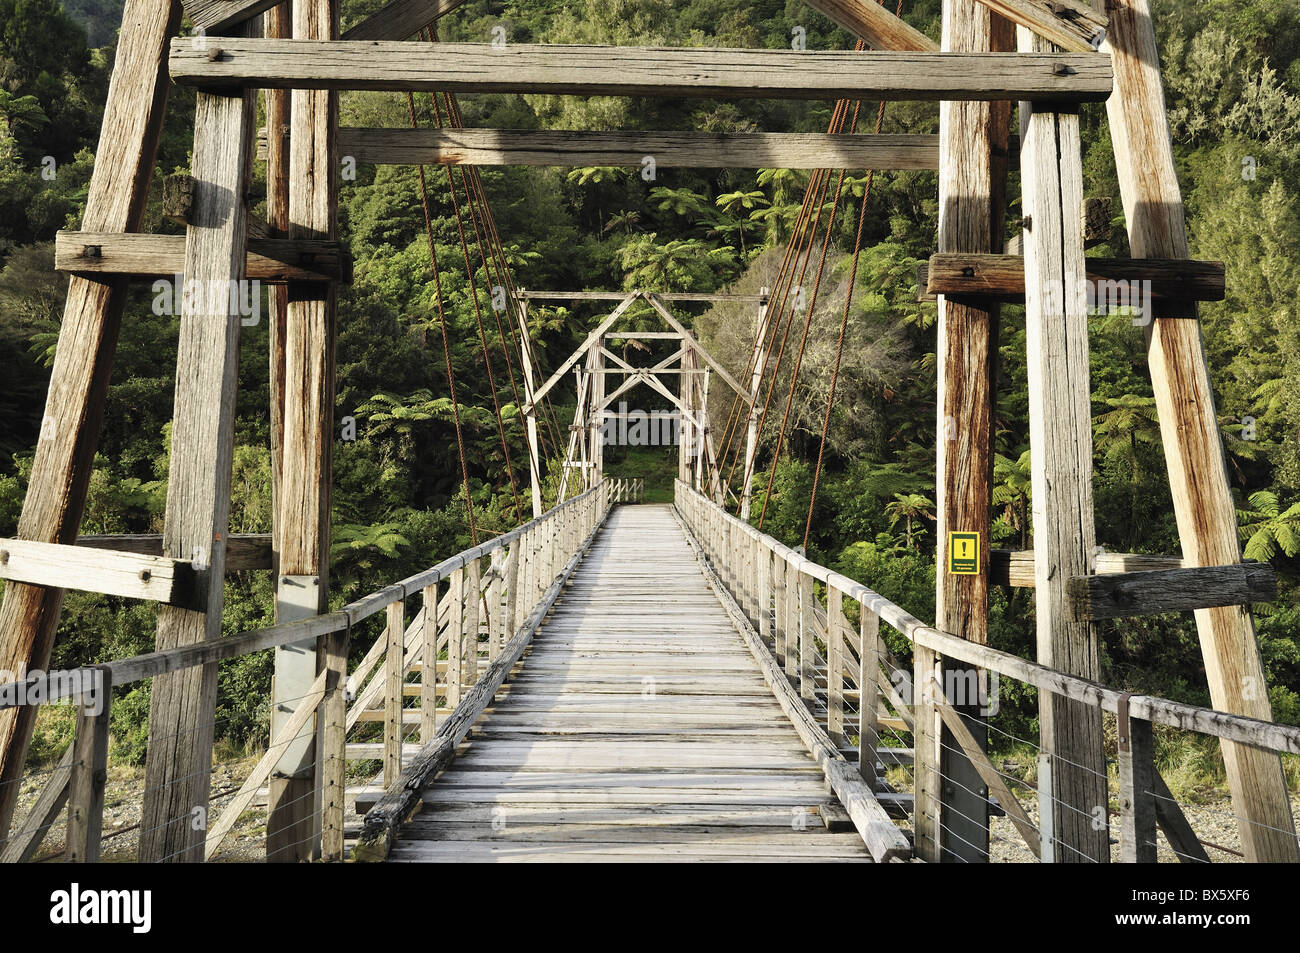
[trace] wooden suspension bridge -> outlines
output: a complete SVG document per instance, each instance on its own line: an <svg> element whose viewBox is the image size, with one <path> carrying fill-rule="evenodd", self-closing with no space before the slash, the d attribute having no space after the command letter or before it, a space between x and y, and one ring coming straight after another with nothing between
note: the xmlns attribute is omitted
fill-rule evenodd
<svg viewBox="0 0 1300 953"><path fill-rule="evenodd" d="M1223 748L1242 856L1251 861L1297 861L1297 838L1279 755L1300 753L1300 730L1273 724L1249 606L1276 594L1270 569L1243 562L1195 307L1223 295L1223 266L1190 260L1147 0L945 0L941 43L868 0L808 0L873 49L831 52L411 43L456 0L395 0L342 35L332 0L191 0L183 9L198 34L178 36L182 5L171 0L128 0L82 232L59 233L55 261L70 276L67 304L19 537L0 542L0 669L35 673L0 689L0 859L30 861L60 824L68 861L100 858L113 688L153 679L139 860L213 860L246 809L266 805L269 860L989 860L992 837L1010 840L1026 859L1060 862L1152 861L1163 848L1189 863L1212 858L1153 765L1153 726L1216 737ZM762 533L747 521L772 318L766 295L755 296L754 350L739 381L672 312L678 294L509 291L524 378L533 519L334 611L328 611L336 291L350 271L335 228L340 150L362 162L436 164L637 165L650 149L661 166L938 169L941 226L921 291L939 297L938 530L976 546L968 570L940 563L933 625ZM277 516L271 538L228 534L240 315L223 296L202 296L182 313L165 530L160 537L78 538L127 282L176 274L202 288L253 279L273 283L272 403ZM1094 545L1085 281L1151 281L1157 304L1147 331L1150 367L1183 552L1174 557L1098 554ZM939 101L938 136L738 134L462 130L451 94L508 91L587 95ZM1002 553L988 548L995 334L1001 302L1025 302L1034 483L1034 550ZM1213 709L1121 692L1099 684L1096 620L1178 610L1195 611ZM682 432L674 503L638 507L640 485L604 475L601 434L614 398L643 383L671 402ZM236 792L211 792L216 670L221 661L272 648L277 652L270 747ZM73 673L45 673L65 588L157 602L157 650ZM1106 102L1133 260L1087 258L1078 105ZM1035 687L1040 705L1037 784L1008 775L988 757L985 681L991 674ZM168 182L168 214L186 225L184 237L140 234L169 84L196 88L192 174ZM538 387L525 305L546 294L617 302L574 354ZM451 122L436 130L338 128L339 90L442 93ZM224 574L237 568L275 572L277 625L221 638ZM1023 659L988 646L987 595L994 584L1034 588L1037 658ZM556 505L542 506L541 401L573 370L579 394ZM639 300L665 322L663 335L678 347L669 359L637 368L604 344L622 314ZM26 773L37 700L79 702L75 741L53 770ZM707 395L714 376L737 395L746 432L740 489L719 468ZM268 214L263 222L247 210L258 89L267 92ZM1008 163L1018 150L1024 216L1018 248L1002 243ZM382 614L382 632L358 664L348 665L351 640ZM349 763L381 763L369 783L349 784ZM911 646L910 665L888 650L884 625ZM39 798L17 811L22 781L40 781ZM496 241L488 217L474 220L481 241ZM1011 104L1019 102L1020 139L1010 137ZM380 741L356 737L378 722Z"/></svg>

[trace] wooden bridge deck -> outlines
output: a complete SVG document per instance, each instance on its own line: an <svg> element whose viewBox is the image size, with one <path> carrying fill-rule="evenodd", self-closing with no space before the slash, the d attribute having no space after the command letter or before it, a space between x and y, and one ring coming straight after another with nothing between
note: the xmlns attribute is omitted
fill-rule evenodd
<svg viewBox="0 0 1300 953"><path fill-rule="evenodd" d="M423 810L405 824L389 859L396 862L548 861L871 861L856 832L831 833L821 815L844 816L818 768L761 677L757 664L724 612L668 506L624 506L613 511L505 692L483 718L456 760L423 794Z"/></svg>

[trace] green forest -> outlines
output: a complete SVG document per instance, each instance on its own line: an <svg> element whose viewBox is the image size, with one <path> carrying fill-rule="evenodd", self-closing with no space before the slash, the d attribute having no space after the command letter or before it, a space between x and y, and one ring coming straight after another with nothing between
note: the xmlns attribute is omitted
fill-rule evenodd
<svg viewBox="0 0 1300 953"><path fill-rule="evenodd" d="M1300 404L1300 77L1299 0L1154 0L1172 129L1195 258L1227 263L1227 300L1202 306L1201 316L1246 558L1271 562L1280 577L1280 599L1255 611L1275 719L1300 726ZM355 260L354 282L340 289L331 604L336 607L471 545L453 416L463 425L471 496L479 533L501 532L518 522L512 480L527 488L525 432L517 398L500 366L490 385L475 323L475 290L485 310L492 279L479 267L471 287L443 166L424 169L446 324L440 325L417 168L360 164L341 182L340 231ZM777 384L780 400L792 391L790 428L774 466L777 428L765 429L755 480L754 522L792 547L807 541L810 557L867 584L927 622L935 616L936 304L918 302L916 268L936 250L937 173L925 171L846 173L801 372ZM16 533L62 312L67 279L53 270L53 233L79 228L113 56L121 0L0 0L0 375L0 536ZM754 292L773 284L810 177L805 171L660 169L650 182L637 169L483 168L481 176L519 288ZM851 49L855 39L796 0L471 0L438 23L440 40L489 42L500 25L509 42L784 48L801 27L809 49ZM1097 541L1110 551L1177 555L1179 548L1141 328L1115 316L1090 321ZM157 312L148 283L135 285L126 308L83 534L160 533L164 512L178 319ZM461 97L465 125L514 129L826 132L834 103L485 95ZM1103 682L1202 705L1210 701L1191 613L1102 623ZM1023 307L1003 308L995 441L994 546L1032 548ZM268 329L265 319L243 329L231 533L271 531ZM53 665L90 664L153 649L154 609L146 604L69 592ZM264 653L221 666L218 720L227 743L265 744L271 657ZM1091 254L1128 255L1104 105L1083 108L1085 195L1113 199L1113 237ZM604 315L593 302L553 308L535 301L528 315L544 380ZM161 212L161 179L189 169L193 90L173 87L144 231L181 233ZM731 304L680 311L737 378L744 377L757 308ZM270 574L240 571L228 578L224 627L229 634L274 622ZM995 647L1033 657L1033 594L995 588L989 629ZM347 93L340 98L343 126L404 126L411 104L395 93ZM613 474L647 477L649 493L666 499L676 468L676 448L611 451ZM113 703L118 758L143 758L148 685ZM891 104L883 111L882 132L937 133L937 104ZM1012 733L1035 732L1035 705L1004 683L1002 720ZM903 18L937 38L940 0L904 0ZM824 449L820 435L842 314L848 327ZM47 757L67 740L67 724L43 723L32 757ZM575 402L571 374L553 403L562 430ZM382 5L379 0L344 4L344 29ZM639 361L668 354L663 341L626 342ZM547 441L549 506L564 449ZM452 407L442 343L445 330L458 391ZM858 131L871 131L878 105L862 103ZM723 394L713 407L720 433L732 408ZM421 125L433 124L427 96L412 102ZM354 633L354 651L363 653L376 629ZM647 306L631 324L660 329ZM510 465L498 434L494 397L504 423ZM644 388L630 398L661 406ZM254 192L265 196L262 160Z"/></svg>

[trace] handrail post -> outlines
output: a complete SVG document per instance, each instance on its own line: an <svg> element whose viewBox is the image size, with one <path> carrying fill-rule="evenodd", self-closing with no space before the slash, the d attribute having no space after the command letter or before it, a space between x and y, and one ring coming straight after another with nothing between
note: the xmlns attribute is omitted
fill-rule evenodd
<svg viewBox="0 0 1300 953"><path fill-rule="evenodd" d="M844 697L843 693L844 675L844 633L847 623L843 610L843 595L839 589L827 585L827 628L826 635L827 657L827 733L838 748L846 743L844 729Z"/></svg>
<svg viewBox="0 0 1300 953"><path fill-rule="evenodd" d="M814 642L816 629L814 613L815 602L813 578L804 571L797 570L798 577L800 614L799 635L799 687L801 698L811 707L815 699Z"/></svg>
<svg viewBox="0 0 1300 953"><path fill-rule="evenodd" d="M771 606L772 598L771 553L761 540L756 539L756 553L755 566L758 619L757 618L759 636L767 646L772 643L772 623Z"/></svg>
<svg viewBox="0 0 1300 953"><path fill-rule="evenodd" d="M478 681L478 646L482 599L482 581L481 558L476 558L467 564L464 577L465 591L465 639L466 647L462 653L462 663L464 670L462 685L466 689L473 686Z"/></svg>
<svg viewBox="0 0 1300 953"><path fill-rule="evenodd" d="M91 669L97 673L91 695L94 707L87 712L84 694L78 701L72 763L69 782L65 858L68 863L94 863L99 861L101 844L104 801L106 785L111 701L111 671L103 665Z"/></svg>
<svg viewBox="0 0 1300 953"><path fill-rule="evenodd" d="M785 560L776 552L769 552L770 562L769 578L773 592L773 641L774 655L779 663L784 661L788 636L788 617Z"/></svg>
<svg viewBox="0 0 1300 953"><path fill-rule="evenodd" d="M503 573L504 565L504 548L499 548L491 551L489 567L490 581L488 587L488 656L489 664L497 658L506 640L502 604Z"/></svg>
<svg viewBox="0 0 1300 953"><path fill-rule="evenodd" d="M1117 722L1118 738L1118 759L1120 783L1119 799L1121 818L1120 841L1121 861L1127 863L1157 863L1155 784L1154 779L1154 751L1151 721L1130 716L1130 695L1125 694L1120 700Z"/></svg>
<svg viewBox="0 0 1300 953"><path fill-rule="evenodd" d="M785 566L786 592L786 632L784 666L787 678L794 679L797 674L797 653L799 645L800 615L800 598L799 573L794 563L788 559L783 559Z"/></svg>
<svg viewBox="0 0 1300 953"><path fill-rule="evenodd" d="M404 653L404 600L400 598L386 606L386 629L387 651L385 705L384 758L383 772L385 787L394 783L402 771L402 742L405 664Z"/></svg>
<svg viewBox="0 0 1300 953"><path fill-rule="evenodd" d="M317 749L320 759L321 856L323 861L342 862L345 854L346 772L347 699L346 692L350 632L346 627L320 637L321 656L327 676L324 695L321 702L319 722L321 727Z"/></svg>
<svg viewBox="0 0 1300 953"><path fill-rule="evenodd" d="M438 640L438 582L434 581L422 589L423 614L421 632L421 725L420 738L422 744L428 744L434 737L437 727L437 674Z"/></svg>
<svg viewBox="0 0 1300 953"><path fill-rule="evenodd" d="M859 722L858 726L859 750L859 772L872 788L876 789L876 765L879 742L878 732L879 694L877 682L879 667L879 636L880 620L878 615L864 604L860 604L860 660L858 677L859 687ZM900 716L906 713L899 711Z"/></svg>
<svg viewBox="0 0 1300 953"><path fill-rule="evenodd" d="M506 639L512 638L521 623L518 618L519 610L519 591L520 543L518 537L510 543L505 565L505 617L507 628Z"/></svg>
<svg viewBox="0 0 1300 953"><path fill-rule="evenodd" d="M912 698L914 725L914 809L913 822L915 854L926 862L939 863L940 857L939 809L941 790L938 711L934 702L935 678L938 671L938 657L934 651L914 643L913 647L914 663Z"/></svg>
<svg viewBox="0 0 1300 953"><path fill-rule="evenodd" d="M447 707L454 710L460 703L462 695L462 666L463 636L465 617L465 594L464 567L452 571L450 578L450 602L447 629L447 661L446 668L447 690Z"/></svg>

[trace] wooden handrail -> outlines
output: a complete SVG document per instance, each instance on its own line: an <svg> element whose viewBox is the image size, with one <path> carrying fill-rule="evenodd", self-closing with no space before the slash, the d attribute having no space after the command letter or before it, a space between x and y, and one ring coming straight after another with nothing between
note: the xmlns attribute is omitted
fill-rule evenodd
<svg viewBox="0 0 1300 953"><path fill-rule="evenodd" d="M1128 698L1130 715L1160 724L1280 752L1300 754L1300 729L1152 696L1134 696L977 643L970 642L930 627L891 601L858 582L811 561L767 535L721 509L716 504L680 480L675 482L679 501L684 496L696 505L707 504L730 529L737 529L755 539L798 572L833 587L888 624L913 643L958 660L984 668L1065 697L1100 707L1110 713L1118 713L1121 698ZM687 511L682 513L690 523L692 515Z"/></svg>

